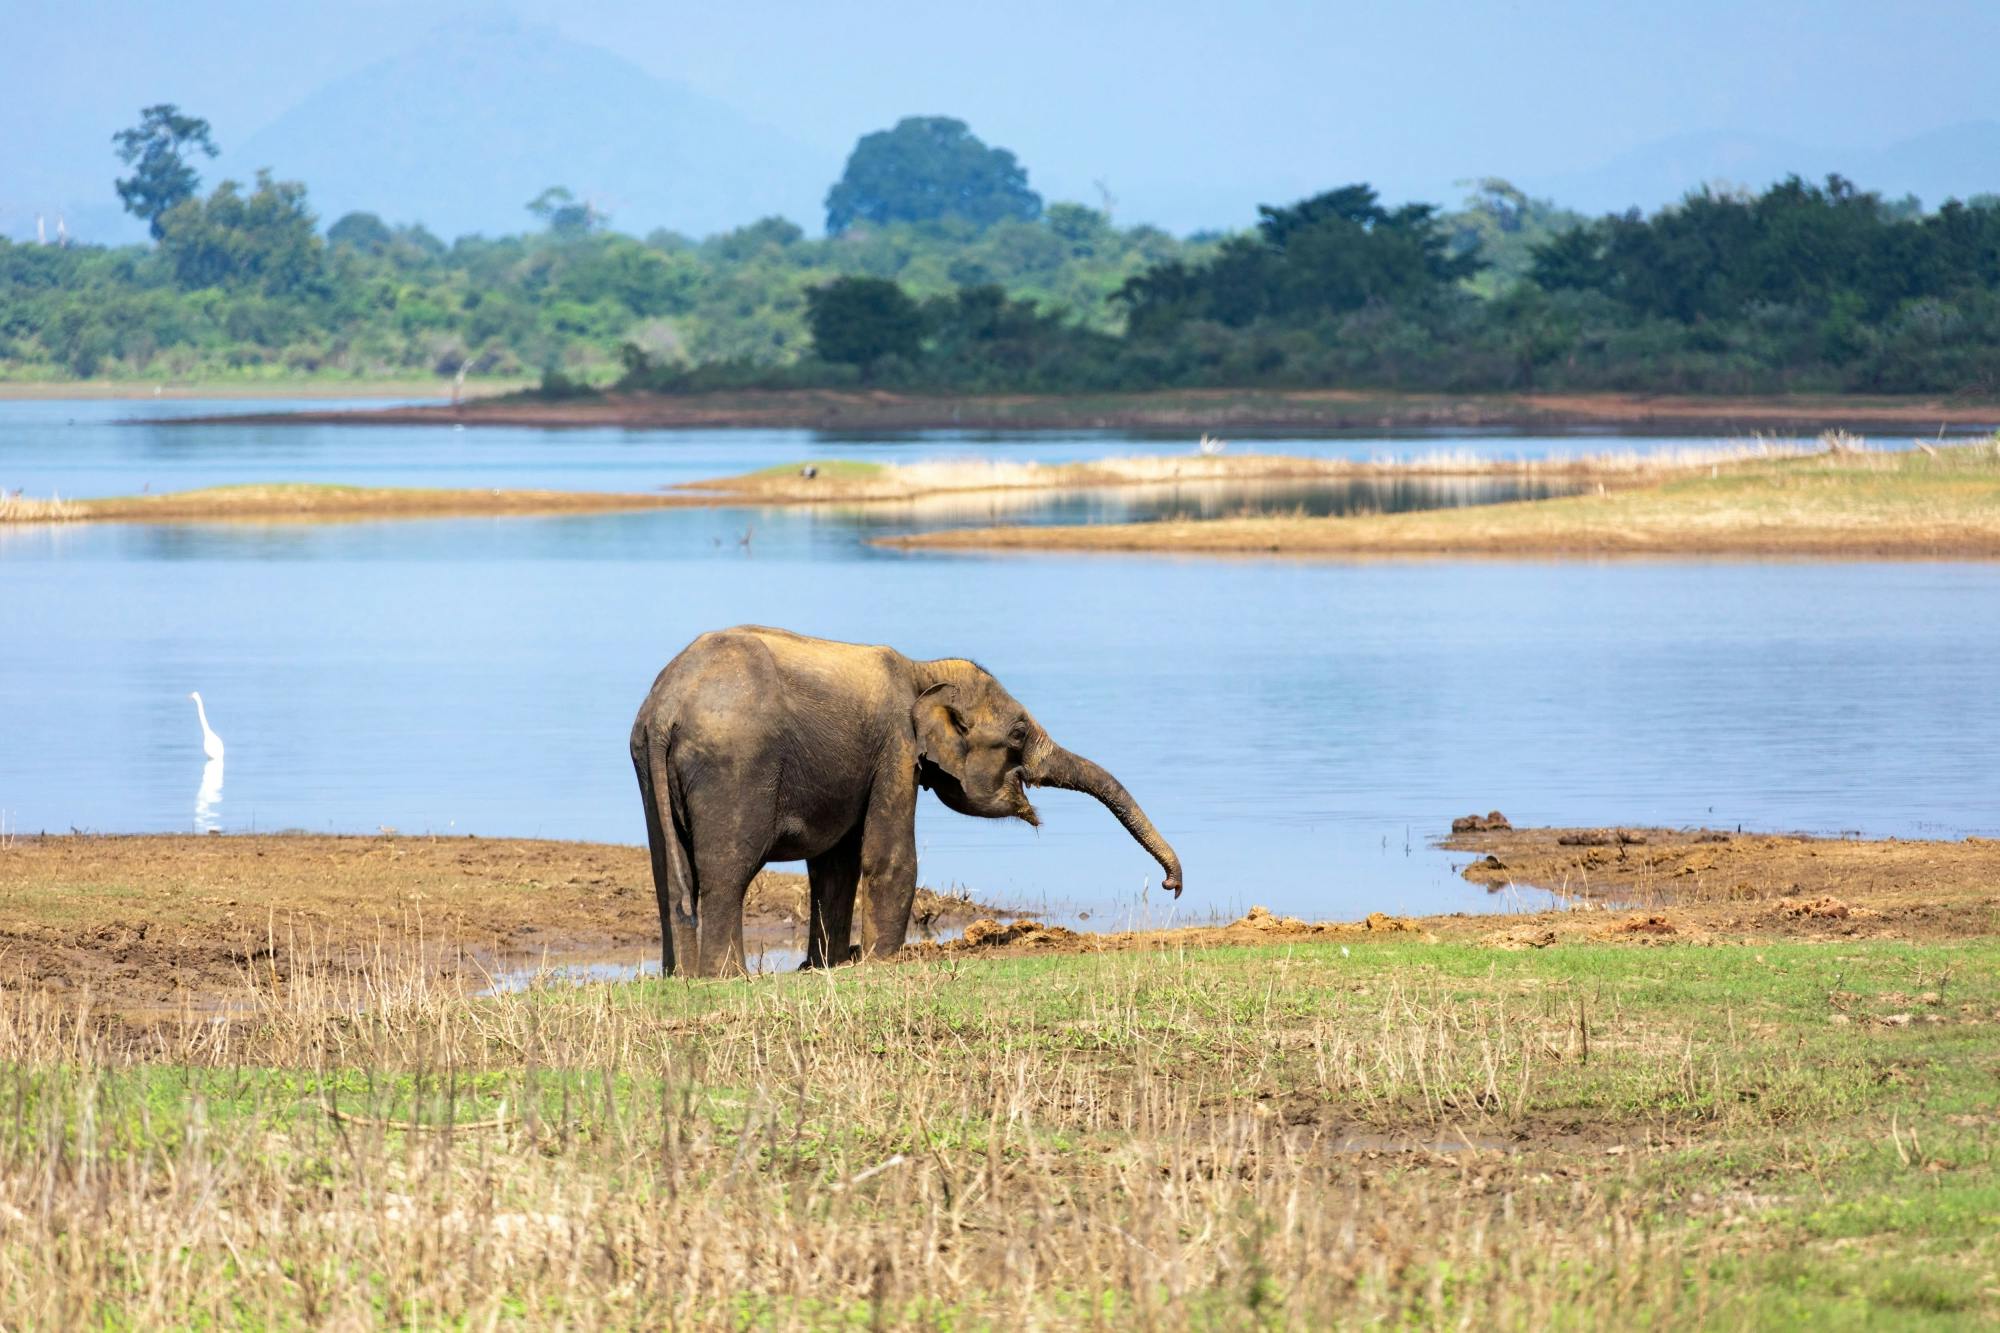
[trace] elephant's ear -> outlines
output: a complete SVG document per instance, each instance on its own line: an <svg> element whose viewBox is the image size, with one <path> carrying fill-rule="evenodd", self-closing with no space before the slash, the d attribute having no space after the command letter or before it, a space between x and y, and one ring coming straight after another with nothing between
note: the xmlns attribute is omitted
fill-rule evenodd
<svg viewBox="0 0 2000 1333"><path fill-rule="evenodd" d="M965 745L963 738L964 725L954 703L957 691L948 683L938 683L924 690L913 703L911 715L918 753L921 759L962 780Z"/></svg>

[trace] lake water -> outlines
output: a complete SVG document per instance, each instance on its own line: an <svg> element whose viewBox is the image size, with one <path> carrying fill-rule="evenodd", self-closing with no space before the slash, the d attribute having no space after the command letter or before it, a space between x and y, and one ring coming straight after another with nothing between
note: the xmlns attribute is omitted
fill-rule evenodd
<svg viewBox="0 0 2000 1333"><path fill-rule="evenodd" d="M878 511L705 509L554 518L303 525L80 526L0 531L0 817L13 832L298 829L644 840L625 732L657 668L702 629L750 621L983 661L1064 742L1118 773L1182 853L1188 877L1180 918L1235 915L1253 903L1311 917L1507 906L1467 883L1428 844L1456 814L1499 807L1518 822L1663 823L1937 836L2000 832L2000 565L1701 561L1352 561L891 553L864 544L880 531L981 519L961 506ZM1109 434L842 438L799 432L550 431L126 425L118 418L206 404L0 403L0 486L80 496L271 480L640 489L813 457L1070 459L1191 447ZM1042 792L1044 828L963 819L927 802L918 826L924 880L1024 906L1090 911L1093 926L1166 916L1154 866L1087 797ZM1436 451L1522 456L1682 445L1690 441L1459 435L1257 442L1256 450L1370 458ZM1216 505L1340 508L1337 495L1290 493L1041 499L1005 517L1032 520ZM208 788L189 690L201 689L229 754L219 790ZM1406 495L1410 503L1477 502L1492 493Z"/></svg>

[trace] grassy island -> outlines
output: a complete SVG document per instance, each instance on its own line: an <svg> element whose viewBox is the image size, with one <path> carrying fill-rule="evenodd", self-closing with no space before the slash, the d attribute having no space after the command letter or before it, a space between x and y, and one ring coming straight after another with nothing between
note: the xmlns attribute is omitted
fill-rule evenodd
<svg viewBox="0 0 2000 1333"><path fill-rule="evenodd" d="M884 539L885 544L924 549L1041 550L1328 556L1572 556L1663 555L2000 558L2000 443L1887 452L1834 449L1813 456L1757 458L1663 471L1637 485L1606 485L1592 493L1544 500L1394 514L1325 518L1270 516L1085 526L983 527Z"/></svg>

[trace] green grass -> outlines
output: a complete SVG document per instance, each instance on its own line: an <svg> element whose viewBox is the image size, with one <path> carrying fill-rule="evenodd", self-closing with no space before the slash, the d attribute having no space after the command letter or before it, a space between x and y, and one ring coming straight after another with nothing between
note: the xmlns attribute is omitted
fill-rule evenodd
<svg viewBox="0 0 2000 1333"><path fill-rule="evenodd" d="M816 468L819 476L832 479L857 480L878 477L886 471L886 464L844 459L811 459L768 467L744 475L741 480L798 478L803 468L810 466Z"/></svg>
<svg viewBox="0 0 2000 1333"><path fill-rule="evenodd" d="M1336 942L1191 952L970 958L733 982L558 986L482 1001L385 973L363 1009L331 1005L306 982L258 998L254 1017L119 1044L17 994L0 1003L10 1057L0 1068L0 1217L0 1316L13 1323L309 1325L339 1319L443 1325L1292 1327L1338 1325L1975 1327L2000 1313L2000 939L1644 946L1569 942L1539 951L1351 936Z"/></svg>

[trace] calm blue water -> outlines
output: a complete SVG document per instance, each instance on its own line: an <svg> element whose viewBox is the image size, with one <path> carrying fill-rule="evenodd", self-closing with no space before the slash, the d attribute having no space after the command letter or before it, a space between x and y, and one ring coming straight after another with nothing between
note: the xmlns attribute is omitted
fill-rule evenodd
<svg viewBox="0 0 2000 1333"><path fill-rule="evenodd" d="M995 456L1018 461L1066 462L1129 454L1193 451L1192 442L1144 438L1106 431L987 434L941 431L889 437L797 430L660 431L615 429L533 430L496 427L367 427L245 425L227 428L135 424L135 419L285 410L288 404L237 400L0 402L0 489L78 497L176 490L249 481L319 481L362 485L548 487L582 490L645 491L813 458L834 457L887 462ZM1713 443L1693 438L1436 434L1308 439L1265 437L1235 443L1235 451L1369 460L1445 452L1503 458L1538 458L1615 450L1645 451ZM290 405L323 409L348 405L317 402Z"/></svg>
<svg viewBox="0 0 2000 1333"><path fill-rule="evenodd" d="M630 515L303 526L110 526L0 530L0 807L8 830L162 831L195 827L204 769L189 689L200 689L229 750L225 776L199 817L224 828L424 831L644 841L624 742L632 715L658 667L700 630L747 621L982 660L1061 740L1117 772L1182 852L1189 880L1182 915L1233 914L1252 903L1321 916L1493 906L1426 845L1456 814L1498 807L1519 822L1703 823L1903 835L2000 832L2000 565L1736 562L1377 562L905 554L863 544L882 525L957 521L928 511L861 522L833 511L683 510ZM830 442L804 433L489 432L118 426L111 419L139 404L0 404L0 486L79 494L302 478L449 484L639 487L813 456L991 455L1065 458L1186 446L1101 437ZM1043 829L963 819L928 804L919 822L924 880L1016 903L1091 908L1095 925L1131 916L1155 867L1088 798L1046 791ZM1626 441L1450 439L1286 443L1299 451L1603 449Z"/></svg>

